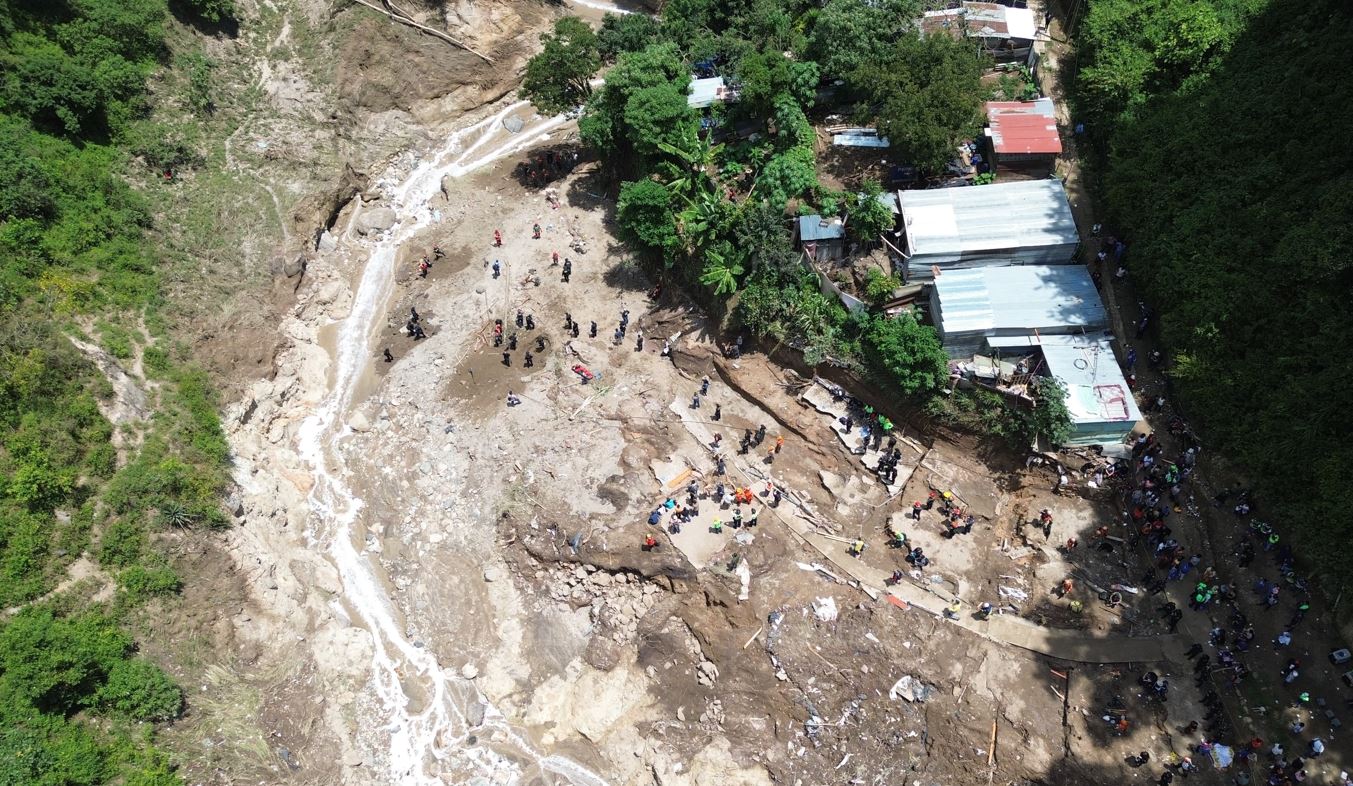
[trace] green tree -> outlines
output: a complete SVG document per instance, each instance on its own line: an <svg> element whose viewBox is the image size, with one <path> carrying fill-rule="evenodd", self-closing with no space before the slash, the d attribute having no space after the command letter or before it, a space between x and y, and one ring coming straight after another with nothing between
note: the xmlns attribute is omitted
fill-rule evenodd
<svg viewBox="0 0 1353 786"><path fill-rule="evenodd" d="M782 96L788 96L801 106L812 106L819 77L818 66L815 62L800 62L789 59L780 52L751 53L738 63L737 70L740 92L736 106L742 114L756 118L765 118L774 111L776 100Z"/></svg>
<svg viewBox="0 0 1353 786"><path fill-rule="evenodd" d="M876 316L867 317L862 331L866 363L878 380L906 396L921 397L938 389L948 380L948 359L933 328L920 324L911 313L904 313L896 317Z"/></svg>
<svg viewBox="0 0 1353 786"><path fill-rule="evenodd" d="M816 17L809 39L809 56L820 64L828 77L846 78L868 64L883 60L894 43L905 37L915 37L915 22L921 15L921 3L917 0L829 0Z"/></svg>
<svg viewBox="0 0 1353 786"><path fill-rule="evenodd" d="M669 190L662 184L650 179L623 183L617 204L617 222L623 236L627 241L639 245L668 259L680 246L673 207L673 199Z"/></svg>
<svg viewBox="0 0 1353 786"><path fill-rule="evenodd" d="M891 208L879 198L884 194L881 186L876 180L868 180L863 183L860 194L851 195L854 202L848 213L847 228L851 235L862 242L872 245L878 243L878 238L884 233L892 230L896 222L896 218Z"/></svg>
<svg viewBox="0 0 1353 786"><path fill-rule="evenodd" d="M627 14L616 14L607 12L603 17L601 26L597 34L599 52L606 62L613 62L621 54L640 51L659 40L659 23L655 18L643 13Z"/></svg>
<svg viewBox="0 0 1353 786"><path fill-rule="evenodd" d="M865 299L875 305L883 306L903 283L894 275L890 275L877 268L872 267L868 269L864 290Z"/></svg>
<svg viewBox="0 0 1353 786"><path fill-rule="evenodd" d="M675 107L673 96L679 94L684 104L690 76L672 44L654 44L640 51L622 54L607 75L605 85L592 95L579 122L579 131L582 141L600 154L607 169L614 174L638 173L637 137L645 133L650 152L660 143L679 144L694 127L694 114ZM687 121L683 126L664 129L653 126L659 119L645 113L646 108L660 109ZM630 112L630 100L635 94L650 88L665 88L665 92L649 95ZM644 125L643 132L637 132L628 125L630 118Z"/></svg>
<svg viewBox="0 0 1353 786"><path fill-rule="evenodd" d="M796 147L772 158L757 176L755 187L757 195L773 207L783 211L788 201L800 197L817 186L816 168L812 150L800 147Z"/></svg>
<svg viewBox="0 0 1353 786"><path fill-rule="evenodd" d="M658 153L661 145L672 145L694 135L697 128L697 120L693 110L689 107L685 90L672 83L638 89L627 100L623 116L631 143L638 152L644 155L652 156Z"/></svg>
<svg viewBox="0 0 1353 786"><path fill-rule="evenodd" d="M602 64L597 36L587 23L576 17L568 16L557 20L551 33L540 36L544 48L527 62L520 94L542 111L550 114L562 112L584 103L592 93L590 81Z"/></svg>
<svg viewBox="0 0 1353 786"><path fill-rule="evenodd" d="M183 696L181 689L170 680L161 669L143 658L133 658L118 662L109 671L107 680L97 693L97 702L102 707L137 721L164 721L174 719L182 712Z"/></svg>
<svg viewBox="0 0 1353 786"><path fill-rule="evenodd" d="M1061 447L1072 436L1072 420L1066 404L1067 389L1056 377L1039 377L1034 383L1033 388L1036 404L1029 416L1029 436L1039 438L1054 447Z"/></svg>
<svg viewBox="0 0 1353 786"><path fill-rule="evenodd" d="M71 618L57 618L50 609L29 607L19 612L0 631L0 695L20 706L56 714L71 713L92 703L92 694L103 682L110 668L130 652L132 641L107 618L96 614L86 614Z"/></svg>
<svg viewBox="0 0 1353 786"><path fill-rule="evenodd" d="M985 94L980 80L987 61L968 44L943 36L931 36L924 39L909 35L898 38L879 60L869 62L852 73L851 81L868 99L868 105L858 118L865 123L876 123L880 133L888 137L893 148L916 165L930 171L940 171L955 155L958 142L975 134L980 127L980 107Z"/></svg>
<svg viewBox="0 0 1353 786"><path fill-rule="evenodd" d="M737 291L739 277L745 272L742 265L739 252L727 243L722 243L718 249L710 249L705 252L706 261L700 276L701 283L712 288L717 296L729 295Z"/></svg>
<svg viewBox="0 0 1353 786"><path fill-rule="evenodd" d="M1300 509L1302 514L1282 524L1282 538L1341 581L1353 575L1348 550L1322 548L1353 537L1345 468L1353 461L1345 426L1353 399L1343 381L1353 370L1345 345L1353 327L1345 296L1353 286L1353 155L1328 141L1329 129L1352 122L1344 83L1325 78L1343 68L1353 41L1353 28L1330 20L1348 20L1348 5L1331 0L1289 5L1222 0L1212 3L1229 36L1184 78L1160 72L1157 45L1179 12L1163 4L1101 1L1090 5L1081 35L1088 48L1087 64L1105 71L1116 53L1147 57L1151 68L1121 107L1102 105L1107 156L1099 162L1111 227L1127 240L1131 280L1157 313L1152 330L1170 357L1171 400L1207 444L1241 472L1268 510ZM1285 298L1274 302L1271 274L1279 269ZM1105 97L1078 82L1092 105ZM1252 120L1254 106L1266 107L1262 123ZM1250 151L1237 166L1236 150Z"/></svg>

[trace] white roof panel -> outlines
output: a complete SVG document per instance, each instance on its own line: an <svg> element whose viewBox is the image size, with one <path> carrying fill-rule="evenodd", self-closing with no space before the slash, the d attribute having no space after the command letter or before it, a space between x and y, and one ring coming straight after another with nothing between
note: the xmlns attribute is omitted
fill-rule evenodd
<svg viewBox="0 0 1353 786"><path fill-rule="evenodd" d="M1066 194L1060 180L1048 179L975 186L903 191L898 194L910 247L915 255L955 255L1078 244L1079 236Z"/></svg>

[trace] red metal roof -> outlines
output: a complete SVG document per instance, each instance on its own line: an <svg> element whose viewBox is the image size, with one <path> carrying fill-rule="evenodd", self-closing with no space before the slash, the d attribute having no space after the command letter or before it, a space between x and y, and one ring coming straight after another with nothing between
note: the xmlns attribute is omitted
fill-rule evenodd
<svg viewBox="0 0 1353 786"><path fill-rule="evenodd" d="M1062 146L1052 111L1052 102L1046 98L1035 102L990 102L986 104L993 145L996 153L1019 154L1058 154L1062 152Z"/></svg>

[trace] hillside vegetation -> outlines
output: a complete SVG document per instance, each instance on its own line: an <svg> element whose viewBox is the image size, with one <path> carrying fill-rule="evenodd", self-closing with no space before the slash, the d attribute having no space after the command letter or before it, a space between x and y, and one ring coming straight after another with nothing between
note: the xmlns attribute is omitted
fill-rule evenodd
<svg viewBox="0 0 1353 786"><path fill-rule="evenodd" d="M887 160L912 162L928 173L940 172L981 126L981 104L991 91L980 83L989 62L966 43L944 36L921 38L916 23L927 4L917 0L830 0L824 4L790 0L680 0L665 4L659 17L607 15L597 32L576 18L562 18L526 69L522 93L544 111L558 112L583 104L580 136L603 163L603 173L618 190L617 219L621 237L657 274L684 286L714 311L774 345L794 346L810 367L829 362L855 370L899 398L924 404L936 419L1004 437L1024 448L1036 432L1055 441L1067 434L1068 416L1060 401L1037 418L997 397L939 396L948 380L947 360L934 330L908 311L890 318L881 309L900 282L875 267L863 293L871 307L852 313L835 296L825 296L793 245L792 219L801 214L843 217L849 241L865 251L880 246L879 236L895 223L878 181L864 180L857 190L837 191L818 179L817 134L809 115L843 114L878 129L892 141ZM692 76L722 76L737 98L702 110L687 106ZM589 79L604 68L605 84L593 91Z"/></svg>
<svg viewBox="0 0 1353 786"><path fill-rule="evenodd" d="M153 748L153 722L175 719L183 708L183 694L161 670L141 657L121 622L130 609L178 591L181 581L162 550L169 532L226 523L219 500L226 483L227 447L217 419L213 394L203 375L189 366L161 316L161 261L145 233L152 219L145 199L129 185L128 174L173 179L196 155L181 137L147 119L146 79L172 62L190 88L182 103L209 112L210 65L200 53L172 59L164 41L171 14L165 0L14 0L0 5L0 564L0 674L0 784L178 784L168 759ZM100 413L114 389L71 338L94 343L129 369L144 368L147 417L115 427ZM68 565L83 554L114 577L119 591L111 602L94 604L77 592L52 596ZM176 6L185 19L211 25L231 15L230 0L197 0Z"/></svg>
<svg viewBox="0 0 1353 786"><path fill-rule="evenodd" d="M1092 3L1078 38L1082 59L1078 87L1079 106L1102 153L1101 182L1114 227L1127 238L1130 276L1159 315L1159 337L1171 356L1169 375L1179 402L1208 445L1239 463L1257 491L1256 513L1307 547L1303 551L1343 577L1353 576L1353 561L1347 550L1322 547L1353 536L1346 471L1353 459L1348 416L1353 411L1348 344L1353 319L1345 302L1353 283L1353 154L1340 135L1353 122L1352 91L1341 77L1353 48L1353 8L1338 0L1263 2L1259 0L1198 0L1186 3L1098 0Z"/></svg>
<svg viewBox="0 0 1353 786"><path fill-rule="evenodd" d="M580 127L583 142L597 151L618 191L617 217L623 238L649 263L713 304L735 306L737 318L754 333L801 348L810 365L832 360L861 368L903 395L927 395L948 378L945 360L933 331L909 315L890 320L877 313L849 314L835 298L824 297L792 246L789 218L794 214L844 215L852 239L870 246L893 222L888 208L876 200L881 184L866 182L859 193L835 191L819 182L815 157L815 132L809 120L825 80L842 80L832 104L854 109L860 120L885 126L902 154L933 168L951 156L957 141L977 128L981 58L948 37L922 41L913 30L922 4L913 0L832 0L823 6L795 0L754 0L730 3L683 0L665 5L659 18L608 15L597 34L577 19L562 19L528 69L522 93L549 112L586 104ZM719 74L740 92L737 100L697 111L686 105L691 74ZM605 63L605 84L593 93L587 80ZM880 70L892 68L897 79L879 80ZM920 119L916 112L943 105Z"/></svg>

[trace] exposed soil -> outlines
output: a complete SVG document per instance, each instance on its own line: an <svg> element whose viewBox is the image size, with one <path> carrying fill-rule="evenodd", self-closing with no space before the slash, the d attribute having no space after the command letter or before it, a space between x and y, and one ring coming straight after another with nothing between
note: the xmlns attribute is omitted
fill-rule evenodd
<svg viewBox="0 0 1353 786"><path fill-rule="evenodd" d="M1187 751L1177 726L1201 712L1186 664L1154 663L1150 668L1177 681L1163 704L1138 696L1141 664L1086 665L1057 660L946 621L920 605L889 602L877 586L846 578L849 567L908 572L906 582L937 597L998 602L999 612L1093 638L1163 634L1152 597L1128 593L1111 609L1092 588L1137 581L1142 557L1121 543L1100 552L1088 544L1096 526L1120 526L1118 505L1104 489L1052 494L1053 476L976 438L930 438L899 422L916 446L899 489L885 488L802 392L812 384L751 349L740 360L721 356L716 326L670 287L658 303L646 299L651 284L612 234L612 204L591 163L551 186L559 206L522 182L514 154L445 185L429 205L394 205L401 211L438 210L439 220L397 252L391 295L372 326L368 373L343 416L348 427L338 445L363 504L352 533L409 645L436 658L465 726L421 765L442 782L566 784L568 778L543 766L544 753L569 758L614 784L1122 783L1147 776L1122 762L1127 753ZM415 783L416 773L390 771L389 711L372 686L375 640L360 620L308 497L315 475L297 448L302 425L324 398L334 373L333 326L347 314L377 236L354 231L362 210L389 203L389 191L451 125L489 116L478 106L508 95L537 32L555 12L533 4L493 3L453 12L496 66L374 16L350 22L327 95L340 128L324 138L351 165L318 170L299 182L274 246L251 257L257 305L232 307L203 321L197 349L232 396L227 416L244 514L222 547L186 540L180 561L189 592L178 607L147 618L148 651L190 686L190 715L169 734L190 782ZM757 491L758 526L709 531L732 511L703 495L699 515L679 533L646 524L650 511L693 480L705 495L718 483L711 440L730 459L743 432L763 425L785 448L733 460L735 477ZM945 538L934 511L910 521L906 512L932 490L954 490L977 520L972 534ZM886 542L885 526L901 526L933 563L916 574ZM435 705L429 676L406 668L398 681L410 709ZM495 318L519 339L506 364L491 338ZM849 187L862 162L828 157L827 168ZM1103 719L1119 698L1132 726L1120 736ZM436 244L446 253L420 278L416 262ZM417 342L403 331L413 306L428 337ZM563 125L544 144L569 152L571 130ZM1055 514L1048 536L1029 523L1043 507ZM907 700L894 688L909 676L925 700ZM790 523L811 518L823 539L809 540ZM550 256L554 250L574 263L568 284ZM1070 574L1079 588L1063 599L1050 591ZM690 400L708 374L712 387L697 411ZM777 508L764 495L768 480L787 495ZM630 325L619 345L610 340L625 309ZM518 308L535 319L534 331L514 326ZM1087 545L1063 554L1055 547L1074 535ZM844 552L855 537L868 545L857 560ZM581 324L579 339L565 332L565 314Z"/></svg>

